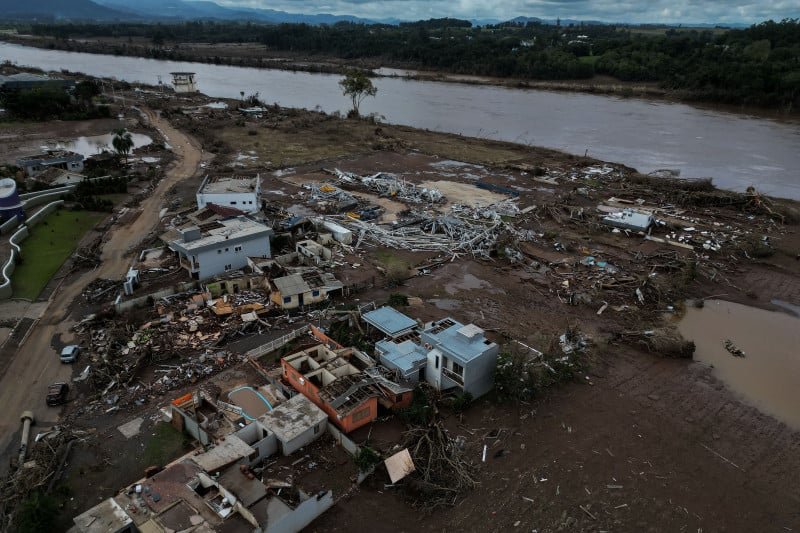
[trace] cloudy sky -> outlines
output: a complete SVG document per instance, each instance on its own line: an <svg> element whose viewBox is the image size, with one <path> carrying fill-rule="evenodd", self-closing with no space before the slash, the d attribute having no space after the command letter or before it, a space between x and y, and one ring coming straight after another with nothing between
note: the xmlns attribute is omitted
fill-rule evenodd
<svg viewBox="0 0 800 533"><path fill-rule="evenodd" d="M381 19L392 17L409 20L448 16L466 19L483 19L492 18L506 20L520 15L545 18L566 18L629 22L757 22L769 19L795 18L800 17L800 0L518 0L217 0L217 3L233 6L259 7L301 13L325 13L354 15L367 18Z"/></svg>

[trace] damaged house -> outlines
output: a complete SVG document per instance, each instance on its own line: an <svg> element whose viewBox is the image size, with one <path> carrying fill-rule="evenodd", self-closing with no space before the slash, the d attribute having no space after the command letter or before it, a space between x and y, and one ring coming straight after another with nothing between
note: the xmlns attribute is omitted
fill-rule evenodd
<svg viewBox="0 0 800 533"><path fill-rule="evenodd" d="M413 319L389 307L384 307L363 315L363 320L387 336L375 344L376 354L383 365L411 382L425 381L440 390L459 389L477 398L493 389L493 375L499 351L498 345L485 338L483 330L474 324L464 325L450 317L429 323L420 328Z"/></svg>
<svg viewBox="0 0 800 533"><path fill-rule="evenodd" d="M271 279L269 283L271 292L270 299L276 305L285 310L293 309L304 306L317 304L326 300L327 296L343 289L343 284L335 278L333 274L316 271L308 271Z"/></svg>
<svg viewBox="0 0 800 533"><path fill-rule="evenodd" d="M260 209L260 186L261 182L260 175L253 177L234 176L224 177L214 177L206 176L200 186L196 194L197 206L200 210L210 204L239 209L248 213L257 213Z"/></svg>
<svg viewBox="0 0 800 533"><path fill-rule="evenodd" d="M333 349L321 344L293 354L281 359L283 378L325 412L333 423L347 433L371 422L378 417L379 405L391 409L404 408L411 404L412 389L388 379L372 359L354 348L343 348L334 344Z"/></svg>
<svg viewBox="0 0 800 533"><path fill-rule="evenodd" d="M84 167L84 156L77 153L65 150L48 150L46 152L21 158L16 161L16 165L24 170L25 174L30 177L35 177L44 172L50 168L56 168L79 173L83 171Z"/></svg>
<svg viewBox="0 0 800 533"><path fill-rule="evenodd" d="M181 266L185 268L194 279L203 280L229 272L241 269L248 265L248 257L259 257L266 258L270 256L270 239L273 231L266 225L240 215L231 217L214 217L208 221L197 224L189 224L162 236L169 248L178 255Z"/></svg>
<svg viewBox="0 0 800 533"><path fill-rule="evenodd" d="M270 479L261 480L249 470L258 451L235 433L226 437L209 450L201 453L192 452L177 460L156 474L140 480L112 497L74 518L75 530L81 533L132 532L164 533L180 531L242 533L292 533L300 531L333 505L333 492L323 490L312 493L285 481Z"/></svg>

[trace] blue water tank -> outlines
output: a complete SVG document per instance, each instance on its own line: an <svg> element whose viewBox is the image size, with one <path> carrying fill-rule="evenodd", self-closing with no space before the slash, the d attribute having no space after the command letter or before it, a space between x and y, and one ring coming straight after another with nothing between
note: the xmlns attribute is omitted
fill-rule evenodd
<svg viewBox="0 0 800 533"><path fill-rule="evenodd" d="M25 215L15 180L10 178L0 179L0 223L4 222L15 216L19 216L22 221Z"/></svg>

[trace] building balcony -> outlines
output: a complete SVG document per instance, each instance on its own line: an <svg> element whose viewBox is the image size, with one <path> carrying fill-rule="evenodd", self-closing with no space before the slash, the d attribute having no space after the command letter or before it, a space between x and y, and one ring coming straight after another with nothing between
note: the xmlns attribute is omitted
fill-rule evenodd
<svg viewBox="0 0 800 533"><path fill-rule="evenodd" d="M456 373L451 370L446 368L442 368L442 375L446 377L456 383L463 388L464 386L464 381L463 376Z"/></svg>

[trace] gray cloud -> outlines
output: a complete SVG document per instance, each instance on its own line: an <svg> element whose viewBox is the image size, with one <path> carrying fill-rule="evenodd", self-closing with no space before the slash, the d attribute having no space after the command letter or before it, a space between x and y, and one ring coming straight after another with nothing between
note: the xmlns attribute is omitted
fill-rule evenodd
<svg viewBox="0 0 800 533"><path fill-rule="evenodd" d="M757 22L770 19L800 18L800 0L766 0L756 1L734 0L504 0L495 2L484 0L242 0L217 0L220 4L272 9L302 13L330 13L340 15L348 14L368 18L384 18L393 17L409 20L448 16L467 19L484 18L494 18L504 20L519 16L554 18L590 19L619 22L650 22L654 23L681 22Z"/></svg>

